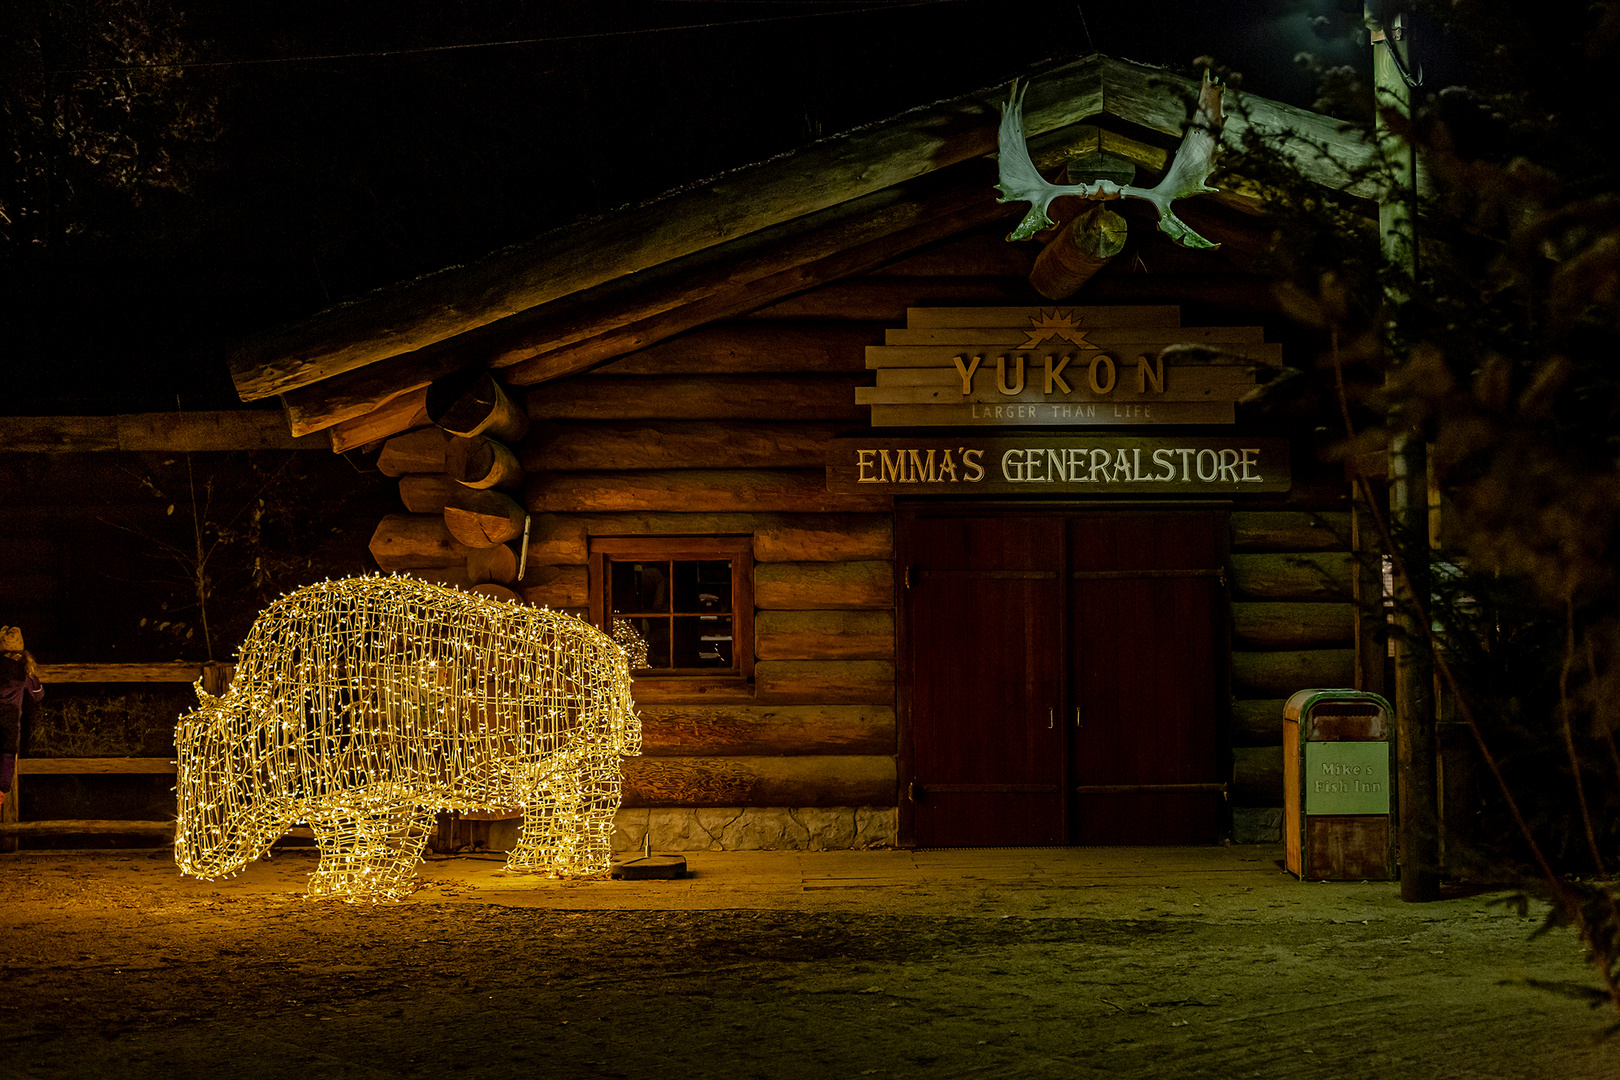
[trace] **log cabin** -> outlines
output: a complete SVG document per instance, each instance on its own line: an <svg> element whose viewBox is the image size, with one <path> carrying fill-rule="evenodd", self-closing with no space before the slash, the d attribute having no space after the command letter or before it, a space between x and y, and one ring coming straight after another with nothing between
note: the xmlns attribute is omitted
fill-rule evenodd
<svg viewBox="0 0 1620 1080"><path fill-rule="evenodd" d="M379 568L576 613L634 646L646 753L626 764L618 847L702 848L1205 843L1278 837L1283 700L1305 686L1383 687L1385 643L1354 605L1379 589L1355 557L1355 510L1342 463L1327 460L1316 414L1263 391L1278 370L1311 368L1322 342L1275 299L1262 187L1217 159L1212 191L1177 199L1172 218L1204 245L1174 242L1144 199L1058 197L1051 226L1008 240L1028 206L997 198L1005 87L930 106L335 308L239 348L230 369L243 401L280 397L292 437L323 436L335 452L369 447L398 487L399 507L379 520L369 547ZM1214 125L1197 119L1200 85L1168 72L1098 55L1037 72L1019 108L1032 172L1092 191L1149 190L1183 166L1200 131L1232 157L1247 135L1294 134L1280 151L1297 175L1376 217L1375 192L1358 173L1371 151L1334 119L1230 89Z"/></svg>

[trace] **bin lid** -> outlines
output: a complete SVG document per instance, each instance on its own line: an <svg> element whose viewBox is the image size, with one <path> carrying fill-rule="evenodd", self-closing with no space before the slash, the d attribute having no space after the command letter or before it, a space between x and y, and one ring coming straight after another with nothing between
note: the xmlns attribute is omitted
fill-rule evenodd
<svg viewBox="0 0 1620 1080"><path fill-rule="evenodd" d="M1374 704L1380 708L1386 717L1393 717L1393 711L1385 698L1375 693L1345 688L1314 688L1297 691L1286 701L1283 719L1298 721L1305 717L1316 704L1323 702L1366 702Z"/></svg>

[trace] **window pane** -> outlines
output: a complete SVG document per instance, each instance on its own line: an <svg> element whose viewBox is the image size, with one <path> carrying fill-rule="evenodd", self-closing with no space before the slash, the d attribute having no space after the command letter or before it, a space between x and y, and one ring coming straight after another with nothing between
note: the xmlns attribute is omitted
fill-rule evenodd
<svg viewBox="0 0 1620 1080"><path fill-rule="evenodd" d="M674 618L673 653L675 667L729 669L733 662L732 619L728 616L689 616Z"/></svg>
<svg viewBox="0 0 1620 1080"><path fill-rule="evenodd" d="M625 623L630 625L647 645L647 669L671 668L670 627L668 618L637 618L635 619L616 619L614 623Z"/></svg>
<svg viewBox="0 0 1620 1080"><path fill-rule="evenodd" d="M731 564L729 560L706 560L702 561L678 561L673 564L675 611L679 613L710 612L721 613L731 611Z"/></svg>
<svg viewBox="0 0 1620 1080"><path fill-rule="evenodd" d="M669 562L651 562L611 561L610 565L612 577L612 609L614 613L638 613L667 612L669 608Z"/></svg>

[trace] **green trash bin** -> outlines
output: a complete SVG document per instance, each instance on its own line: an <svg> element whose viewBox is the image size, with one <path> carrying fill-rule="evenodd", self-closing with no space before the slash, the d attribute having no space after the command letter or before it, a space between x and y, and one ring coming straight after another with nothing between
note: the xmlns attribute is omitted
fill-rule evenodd
<svg viewBox="0 0 1620 1080"><path fill-rule="evenodd" d="M1396 814L1393 712L1382 696L1354 689L1302 689L1287 700L1284 715L1284 826L1288 869L1302 880L1391 880L1396 877Z"/></svg>

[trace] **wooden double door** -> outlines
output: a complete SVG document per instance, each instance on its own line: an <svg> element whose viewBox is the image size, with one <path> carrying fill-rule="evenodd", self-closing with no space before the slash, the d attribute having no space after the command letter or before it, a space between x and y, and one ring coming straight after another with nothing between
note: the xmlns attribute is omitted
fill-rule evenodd
<svg viewBox="0 0 1620 1080"><path fill-rule="evenodd" d="M914 511L900 517L909 754L902 747L902 795L913 841L922 846L988 846L1190 844L1214 842L1221 828L1220 755L1228 656L1224 578L1226 518L1222 511L1121 509L1034 514Z"/></svg>

